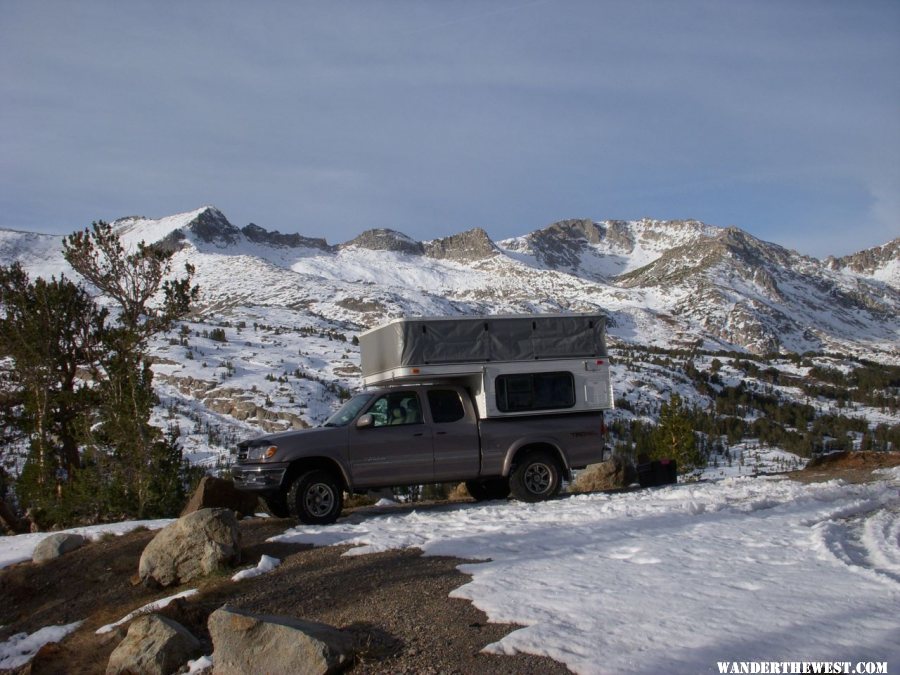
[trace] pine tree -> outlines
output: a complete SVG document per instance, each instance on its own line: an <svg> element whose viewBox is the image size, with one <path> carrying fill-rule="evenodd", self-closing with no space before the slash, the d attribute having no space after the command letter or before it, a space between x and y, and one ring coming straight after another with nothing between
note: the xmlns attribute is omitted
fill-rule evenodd
<svg viewBox="0 0 900 675"><path fill-rule="evenodd" d="M18 389L17 396L5 403L14 410L7 409L4 419L18 427L28 440L29 452L17 489L21 503L28 508L39 525L59 524L71 517L70 489L80 465L79 446L89 425L89 412L95 400L95 391L87 384L85 376L95 375L103 353L106 311L99 308L85 290L64 278L47 281L39 278L32 282L17 262L10 267L0 267L0 304L4 312L0 320L0 352L15 361L14 379Z"/></svg>
<svg viewBox="0 0 900 675"><path fill-rule="evenodd" d="M114 300L120 308L119 324L130 332L133 339L145 343L150 336L170 328L173 322L187 313L199 294L198 286L189 286L195 269L189 264L185 265L186 276L176 279L165 279L171 271L173 251L139 242L133 252L126 251L118 236L109 223L99 221L92 224L92 228L75 233L63 240L64 256L71 266L101 292ZM161 302L152 302L158 293L162 294Z"/></svg>
<svg viewBox="0 0 900 675"><path fill-rule="evenodd" d="M64 239L64 256L71 266L101 292L115 301L119 309L115 326L106 332L107 357L103 364L105 375L99 388L102 401L100 415L102 421L92 438L97 451L91 455L94 465L109 478L105 492L111 514L145 517L171 514L183 495L184 483L183 464L175 440L163 438L162 432L148 422L156 399L152 386L152 373L148 351L148 338L169 328L188 312L199 291L190 283L194 270L189 264L185 266L185 276L174 280L165 278L171 273L172 252L140 242L134 251L127 251L109 224L99 220L89 228Z"/></svg>
<svg viewBox="0 0 900 675"><path fill-rule="evenodd" d="M660 422L653 434L653 451L650 456L655 459L669 458L676 460L679 473L688 473L703 466L702 455L698 446L690 419L680 397L677 393L673 393L669 401L662 404L660 414Z"/></svg>

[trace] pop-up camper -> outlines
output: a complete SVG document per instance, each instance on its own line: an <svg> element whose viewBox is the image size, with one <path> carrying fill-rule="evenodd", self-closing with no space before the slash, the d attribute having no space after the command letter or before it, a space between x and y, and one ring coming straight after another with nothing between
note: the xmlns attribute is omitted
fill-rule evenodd
<svg viewBox="0 0 900 675"><path fill-rule="evenodd" d="M362 379L366 386L390 386L430 381L452 381L465 386L474 398L480 418L575 412L610 409L613 403L605 341L605 318L601 315L572 314L564 315L479 316L475 317L426 317L399 319L360 335Z"/></svg>

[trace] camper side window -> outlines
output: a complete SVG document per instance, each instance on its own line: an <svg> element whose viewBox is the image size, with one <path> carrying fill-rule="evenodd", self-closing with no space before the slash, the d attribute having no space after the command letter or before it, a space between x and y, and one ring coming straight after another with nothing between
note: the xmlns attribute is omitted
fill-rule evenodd
<svg viewBox="0 0 900 675"><path fill-rule="evenodd" d="M574 378L570 372L552 372L546 373L511 374L497 376L495 383L497 409L503 412L517 412L569 408L574 406L575 402Z"/></svg>

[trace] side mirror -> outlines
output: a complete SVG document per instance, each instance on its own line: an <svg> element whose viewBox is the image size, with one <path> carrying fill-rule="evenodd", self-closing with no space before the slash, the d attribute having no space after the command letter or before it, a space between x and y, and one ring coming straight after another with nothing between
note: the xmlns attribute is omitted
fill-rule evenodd
<svg viewBox="0 0 900 675"><path fill-rule="evenodd" d="M367 413L363 415L358 419L355 426L359 429L365 428L373 426L374 422L374 418L372 414Z"/></svg>

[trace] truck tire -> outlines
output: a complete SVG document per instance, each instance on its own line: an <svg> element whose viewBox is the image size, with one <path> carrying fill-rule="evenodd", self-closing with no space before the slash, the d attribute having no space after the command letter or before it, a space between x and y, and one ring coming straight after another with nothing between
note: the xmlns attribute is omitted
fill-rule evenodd
<svg viewBox="0 0 900 675"><path fill-rule="evenodd" d="M506 499L510 493L510 486L509 479L505 478L494 478L492 479L484 479L470 480L465 482L466 487L471 497L477 501L498 500Z"/></svg>
<svg viewBox="0 0 900 675"><path fill-rule="evenodd" d="M293 482L287 492L287 503L291 514L305 524L322 525L333 523L340 515L343 504L343 488L330 472L322 470L313 470L300 475Z"/></svg>
<svg viewBox="0 0 900 675"><path fill-rule="evenodd" d="M510 488L513 495L518 501L533 502L554 498L559 492L561 487L561 473L557 459L548 451L533 451L526 454L516 465L510 475Z"/></svg>
<svg viewBox="0 0 900 675"><path fill-rule="evenodd" d="M288 518L291 514L286 499L285 493L280 491L276 494L269 495L263 498L267 509L272 516L279 518Z"/></svg>

